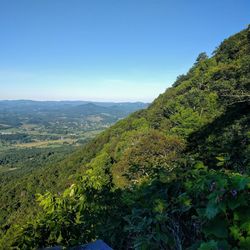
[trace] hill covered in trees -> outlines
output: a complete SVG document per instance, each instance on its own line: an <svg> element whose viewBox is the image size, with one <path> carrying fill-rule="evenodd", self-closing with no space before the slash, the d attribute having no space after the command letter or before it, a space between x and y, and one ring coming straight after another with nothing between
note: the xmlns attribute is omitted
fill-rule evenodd
<svg viewBox="0 0 250 250"><path fill-rule="evenodd" d="M35 205L34 199L26 198L31 194L27 193L22 198L32 201L24 210L28 215L21 219L19 214L14 212L3 225L1 244L2 248L28 249L57 245L72 246L98 239L102 239L115 249L250 249L250 168L250 133L249 129L250 119L249 109L250 89L250 29L248 28L223 41L210 58L202 52L187 74L179 76L174 84L162 94L145 110L138 111L113 125L68 158L39 172L38 185L41 178L47 178L41 191L36 197L39 207Z"/></svg>

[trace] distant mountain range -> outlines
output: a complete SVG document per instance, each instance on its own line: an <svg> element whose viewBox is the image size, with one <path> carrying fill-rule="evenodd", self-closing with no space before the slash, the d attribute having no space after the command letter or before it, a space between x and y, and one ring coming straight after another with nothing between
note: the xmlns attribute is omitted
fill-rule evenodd
<svg viewBox="0 0 250 250"><path fill-rule="evenodd" d="M148 105L148 103L137 102L133 103L127 102L122 103L108 102L98 102L76 101L43 101L21 100L4 100L0 102L0 124L4 124L14 126L14 127L18 126L25 121L25 123L40 124L46 122L53 122L58 119L60 120L71 119L82 118L86 119L88 115L89 116L97 115L110 122L114 122L118 119L125 117L131 113L140 109L146 108Z"/></svg>
<svg viewBox="0 0 250 250"><path fill-rule="evenodd" d="M82 105L91 104L98 106L107 107L116 106L130 108L134 109L134 108L138 109L139 108L144 108L149 105L147 104L149 103L139 102L104 102L84 101L43 101L23 100L0 100L0 108L4 108L9 107L13 108L14 107L41 107L52 108L65 106L78 106Z"/></svg>
<svg viewBox="0 0 250 250"><path fill-rule="evenodd" d="M63 112L63 111L78 114L80 115L85 114L91 115L89 114L110 113L115 113L117 116L118 112L122 116L126 115L137 110L145 108L149 105L148 103L138 102L118 102L120 103L112 102L99 102L77 101L43 101L21 100L2 100L0 103L0 112L4 111L7 112L9 111L14 112L31 112L31 113L39 111L48 112L58 111Z"/></svg>

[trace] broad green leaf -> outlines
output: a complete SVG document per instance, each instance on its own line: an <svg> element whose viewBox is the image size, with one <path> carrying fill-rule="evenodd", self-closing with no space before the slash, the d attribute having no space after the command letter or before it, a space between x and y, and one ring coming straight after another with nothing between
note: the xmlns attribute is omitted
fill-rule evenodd
<svg viewBox="0 0 250 250"><path fill-rule="evenodd" d="M202 243L198 249L199 250L218 250L218 243L216 241L212 240L211 241L204 243Z"/></svg>
<svg viewBox="0 0 250 250"><path fill-rule="evenodd" d="M213 218L217 215L219 211L218 206L214 203L208 203L205 213L205 214L208 219L212 219Z"/></svg>
<svg viewBox="0 0 250 250"><path fill-rule="evenodd" d="M207 237L210 236L216 236L218 238L227 238L228 234L228 224L225 219L219 218L215 217L217 218L215 218L207 223L207 224L204 228L204 232Z"/></svg>

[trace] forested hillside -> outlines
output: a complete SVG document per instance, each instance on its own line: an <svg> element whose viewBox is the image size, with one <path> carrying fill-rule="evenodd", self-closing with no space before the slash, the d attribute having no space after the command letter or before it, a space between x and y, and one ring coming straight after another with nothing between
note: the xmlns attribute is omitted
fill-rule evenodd
<svg viewBox="0 0 250 250"><path fill-rule="evenodd" d="M2 238L0 242L1 249L29 249L56 245L71 246L88 242L97 239L102 239L115 249L250 249L250 147L249 143L250 137L250 27L225 40L215 51L212 57L208 57L205 53L201 53L187 74L179 76L174 84L162 94L145 110L138 111L113 125L68 158L45 169L39 176L44 179L43 189L36 196L39 207L35 209L34 200L27 200L26 216L14 212L2 226Z"/></svg>

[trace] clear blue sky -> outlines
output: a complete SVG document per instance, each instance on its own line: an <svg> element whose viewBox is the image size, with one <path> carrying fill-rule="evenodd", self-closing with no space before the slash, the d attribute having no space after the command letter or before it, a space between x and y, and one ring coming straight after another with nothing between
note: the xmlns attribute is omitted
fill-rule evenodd
<svg viewBox="0 0 250 250"><path fill-rule="evenodd" d="M250 0L245 0L0 0L0 99L71 100L77 100L151 101L172 84L176 76L187 71L199 53L204 51L210 54L221 41L231 35L247 27L250 22Z"/></svg>

